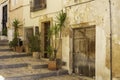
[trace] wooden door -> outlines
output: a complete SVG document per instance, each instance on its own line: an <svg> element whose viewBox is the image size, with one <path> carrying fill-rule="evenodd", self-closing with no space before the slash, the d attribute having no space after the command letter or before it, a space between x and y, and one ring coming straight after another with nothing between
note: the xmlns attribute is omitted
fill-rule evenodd
<svg viewBox="0 0 120 80"><path fill-rule="evenodd" d="M73 36L73 67L74 73L85 76L89 76L91 77L95 76L95 27L89 27L85 28L79 28L72 30L74 31Z"/></svg>
<svg viewBox="0 0 120 80"><path fill-rule="evenodd" d="M48 37L48 32L50 28L50 21L46 22L44 22L42 23L41 32L41 45L42 55L44 58L48 58L49 57L46 51L47 51L47 47L50 46L50 41Z"/></svg>

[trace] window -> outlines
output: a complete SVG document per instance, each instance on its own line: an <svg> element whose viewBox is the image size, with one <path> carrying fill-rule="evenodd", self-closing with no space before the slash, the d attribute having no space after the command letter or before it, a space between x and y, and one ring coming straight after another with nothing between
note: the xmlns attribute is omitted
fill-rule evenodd
<svg viewBox="0 0 120 80"><path fill-rule="evenodd" d="M46 0L32 0L30 4L31 4L31 11L38 11L38 10L46 8Z"/></svg>

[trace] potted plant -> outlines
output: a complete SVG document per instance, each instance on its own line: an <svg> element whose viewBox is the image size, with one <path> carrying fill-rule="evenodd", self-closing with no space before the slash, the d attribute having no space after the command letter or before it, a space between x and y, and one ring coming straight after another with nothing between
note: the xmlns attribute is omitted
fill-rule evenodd
<svg viewBox="0 0 120 80"><path fill-rule="evenodd" d="M52 70L56 70L57 68L56 61L54 55L54 50L52 46L48 46L47 49L46 53L48 53L49 57L48 65L48 69Z"/></svg>
<svg viewBox="0 0 120 80"><path fill-rule="evenodd" d="M15 51L20 52L24 51L23 50L23 42L19 37L18 29L21 25L18 19L16 19L12 22L12 26L14 27L14 37L10 43L9 42L10 47L14 47Z"/></svg>
<svg viewBox="0 0 120 80"><path fill-rule="evenodd" d="M4 27L2 31L2 35L7 36L7 27Z"/></svg>
<svg viewBox="0 0 120 80"><path fill-rule="evenodd" d="M22 52L23 50L23 45L22 47L23 43L22 40L18 38L13 38L13 40L9 42L9 45L11 49L12 47L13 51Z"/></svg>
<svg viewBox="0 0 120 80"><path fill-rule="evenodd" d="M33 36L28 36L28 42L29 44L28 45L31 51L34 58L39 59L40 57L40 38L39 37L41 36L37 35L31 35Z"/></svg>
<svg viewBox="0 0 120 80"><path fill-rule="evenodd" d="M9 46L14 52L15 50L15 42L13 40L9 42Z"/></svg>
<svg viewBox="0 0 120 80"><path fill-rule="evenodd" d="M50 46L48 46L48 51L47 49L48 54L50 54L49 58L50 56L50 59L48 63L48 69L50 69L54 70L58 69L59 66L60 68L60 64L57 63L61 61L57 61L61 59L57 59L56 55L58 51L59 47L59 46L61 43L61 33L64 27L64 23L66 18L66 12L65 14L62 10L58 15L57 17L56 15L56 20L54 25L49 29L48 34L49 39L51 39L54 45ZM58 42L58 46L56 46L57 43L56 38L57 37L58 37L60 42ZM54 35L55 37L53 37ZM54 43L53 41L54 39ZM54 68L56 69L53 69Z"/></svg>

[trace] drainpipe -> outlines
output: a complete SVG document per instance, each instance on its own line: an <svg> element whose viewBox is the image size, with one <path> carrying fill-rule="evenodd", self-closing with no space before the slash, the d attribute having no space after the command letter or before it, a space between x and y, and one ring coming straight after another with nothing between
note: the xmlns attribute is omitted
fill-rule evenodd
<svg viewBox="0 0 120 80"><path fill-rule="evenodd" d="M109 0L109 10L110 22L110 80L112 80L113 75L112 74L112 45L113 47L112 42L112 15L111 4L111 0Z"/></svg>

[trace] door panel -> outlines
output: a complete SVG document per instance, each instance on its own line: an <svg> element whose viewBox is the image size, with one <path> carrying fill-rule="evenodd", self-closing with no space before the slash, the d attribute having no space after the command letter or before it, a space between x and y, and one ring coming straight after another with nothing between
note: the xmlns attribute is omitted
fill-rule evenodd
<svg viewBox="0 0 120 80"><path fill-rule="evenodd" d="M75 73L80 75L87 76L95 76L95 28L93 27L89 28L79 28L72 30L74 31L73 36L73 69Z"/></svg>

